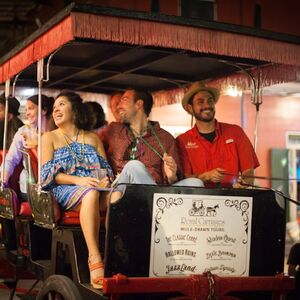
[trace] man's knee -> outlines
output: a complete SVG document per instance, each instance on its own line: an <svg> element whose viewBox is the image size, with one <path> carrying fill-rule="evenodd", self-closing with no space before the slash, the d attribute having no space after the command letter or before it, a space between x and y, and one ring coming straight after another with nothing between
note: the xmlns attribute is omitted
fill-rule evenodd
<svg viewBox="0 0 300 300"><path fill-rule="evenodd" d="M203 181L197 178L187 178L182 180L181 180L174 184L174 185L178 186L182 186L197 187L204 187L204 185Z"/></svg>
<svg viewBox="0 0 300 300"><path fill-rule="evenodd" d="M123 169L126 172L136 172L140 170L144 170L146 169L144 164L141 162L137 160L131 160L127 162Z"/></svg>

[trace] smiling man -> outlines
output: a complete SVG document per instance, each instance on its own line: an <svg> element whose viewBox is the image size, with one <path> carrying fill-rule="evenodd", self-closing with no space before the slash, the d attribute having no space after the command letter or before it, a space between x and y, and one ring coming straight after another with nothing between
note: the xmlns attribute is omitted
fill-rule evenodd
<svg viewBox="0 0 300 300"><path fill-rule="evenodd" d="M196 186L203 186L203 182L198 179L192 178L179 181L182 175L176 142L172 135L160 127L158 122L150 121L149 117L153 104L153 100L152 95L145 91L131 89L127 89L122 96L118 106L118 110L120 118L120 122L112 122L107 128L103 137L103 141L109 161L115 173L120 175L117 181L118 184L134 183L139 184L170 184Z"/></svg>
<svg viewBox="0 0 300 300"><path fill-rule="evenodd" d="M182 135L178 136L177 141L179 146L183 169L185 177L196 177L200 179L204 182L206 187L219 187L217 186L241 188L245 187L237 182L237 178L241 175L244 183L253 184L253 179L254 169L260 165L251 143L241 127L236 125L218 122L215 118L215 105L219 99L220 93L218 89L206 86L200 82L196 82L190 86L182 100L182 106L188 113L195 117L196 123L193 128Z"/></svg>

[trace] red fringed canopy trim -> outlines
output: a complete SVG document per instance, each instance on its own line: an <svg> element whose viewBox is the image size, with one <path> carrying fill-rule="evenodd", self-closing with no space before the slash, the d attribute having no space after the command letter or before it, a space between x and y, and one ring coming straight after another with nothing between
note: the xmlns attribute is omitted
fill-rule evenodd
<svg viewBox="0 0 300 300"><path fill-rule="evenodd" d="M95 39L94 40L124 43L133 45L152 46L189 50L202 53L208 53L227 56L247 58L294 66L300 66L300 45L293 44L233 33L201 28L196 28L191 26L170 24L144 20L140 20L114 16L95 15L77 12L71 12L71 14L50 29L31 43L12 58L0 66L0 82L3 82L17 74L31 64L55 51L59 47L76 38Z"/></svg>
<svg viewBox="0 0 300 300"><path fill-rule="evenodd" d="M258 79L260 75L259 76L260 71L262 80L260 88L263 88L272 85L286 82L295 81L299 80L300 76L300 67L295 66L279 65L271 65L255 69L251 73L251 74L257 84ZM206 83L207 86L212 86L220 89L223 94L228 86L235 86L239 89L243 91L248 90L252 91L253 87L253 84L250 76L243 72L238 73L230 76L207 82ZM154 102L154 106L164 106L164 105L180 103L187 89L187 87L183 88L179 88L168 91L160 91L153 93Z"/></svg>
<svg viewBox="0 0 300 300"><path fill-rule="evenodd" d="M263 67L259 67L251 71L251 74L255 82L258 83L258 79L261 72L261 78L260 87L263 88L272 85L287 82L295 81L299 80L300 74L300 66L295 66L278 64L274 64ZM253 84L250 76L243 72L239 72L239 73L223 78L216 79L211 81L210 84L218 87L222 90L224 90L230 85L235 86L241 90L249 90L253 89Z"/></svg>
<svg viewBox="0 0 300 300"><path fill-rule="evenodd" d="M68 16L48 31L39 37L9 60L0 67L0 82L4 82L8 79L12 77L25 69L33 63L46 56L50 54L61 46L74 39L72 27L72 20L71 16Z"/></svg>
<svg viewBox="0 0 300 300"><path fill-rule="evenodd" d="M174 89L167 91L161 91L155 92L152 94L154 102L154 106L162 106L171 104L180 103L184 95L185 91L185 89L183 88L176 88L178 89Z"/></svg>
<svg viewBox="0 0 300 300"><path fill-rule="evenodd" d="M74 24L75 36L77 37L107 41L126 43L136 45L153 46L180 49L189 50L202 53L207 53L260 60L269 62L296 65L300 66L300 45L296 45L288 43L234 33L225 32L209 29L197 28L185 25L179 25L117 17L113 16L92 15L76 12L73 14L76 21Z"/></svg>

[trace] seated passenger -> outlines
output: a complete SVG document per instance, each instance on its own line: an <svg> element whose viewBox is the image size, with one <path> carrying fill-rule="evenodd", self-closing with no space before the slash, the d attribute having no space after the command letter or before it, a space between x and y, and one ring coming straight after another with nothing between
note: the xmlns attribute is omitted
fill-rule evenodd
<svg viewBox="0 0 300 300"><path fill-rule="evenodd" d="M204 181L206 187L219 187L217 186L241 188L247 186L237 182L237 178L241 175L245 184L253 184L254 169L260 165L252 145L242 128L236 125L218 122L215 118L215 105L219 98L220 92L215 88L207 87L200 82L196 82L190 86L182 101L182 106L188 113L195 117L196 121L194 128L179 136L177 138L183 166L185 177L196 177Z"/></svg>
<svg viewBox="0 0 300 300"><path fill-rule="evenodd" d="M179 161L179 157L175 140L172 135L160 127L158 122L149 121L148 117L152 109L153 101L151 94L143 91L128 89L122 96L118 108L122 123L116 122L109 124L103 138L104 145L107 150L108 158L115 173L121 173L117 180L117 185L129 183L146 184L171 184L197 186L203 186L202 181L198 179L189 179L178 181L181 177L181 171ZM122 192L124 188L120 187L119 191ZM117 196L112 200L117 200Z"/></svg>
<svg viewBox="0 0 300 300"><path fill-rule="evenodd" d="M101 139L103 132L103 131L106 128L107 122L105 119L105 115L104 111L102 107L99 103L95 102L86 102L83 104L87 105L92 120L91 125L91 131L95 132Z"/></svg>
<svg viewBox="0 0 300 300"><path fill-rule="evenodd" d="M99 249L100 209L104 211L108 192L99 192L99 187L109 187L109 180L105 173L112 175L112 170L107 162L105 153L102 143L95 133L85 131L86 128L90 128L89 117L85 110L80 96L72 92L63 92L57 96L54 105L53 116L57 129L43 135L42 140L42 185L44 190L51 191L63 210L71 210L80 211L80 222L87 246L89 255L88 260L90 271L91 283L94 288L102 288L102 284L104 273L103 261Z"/></svg>
<svg viewBox="0 0 300 300"><path fill-rule="evenodd" d="M30 96L26 101L25 108L25 113L27 121L27 124L19 128L14 137L11 145L5 159L5 164L4 183L7 184L9 179L13 173L16 166L22 161L23 155L21 151L25 148L33 148L37 146L37 136L38 114L38 95ZM54 99L46 96L42 94L42 126L41 131L43 132L54 129L48 127L49 121L53 117L51 116ZM27 175L25 169L23 169L20 175L20 179L19 181L22 201L27 199Z"/></svg>
<svg viewBox="0 0 300 300"><path fill-rule="evenodd" d="M120 115L118 110L118 106L120 102L122 95L123 94L119 92L115 92L117 93L112 94L109 104L110 104L110 109L114 117L116 122L120 122L121 120Z"/></svg>
<svg viewBox="0 0 300 300"><path fill-rule="evenodd" d="M20 102L14 97L9 97L8 100L8 115L7 132L7 136L6 149L10 149L9 148L12 142L14 136L20 127L24 125L22 121L18 118L19 114L19 112ZM3 93L0 97L0 149L3 149L3 139L4 127L5 107L5 103L6 103L4 94Z"/></svg>

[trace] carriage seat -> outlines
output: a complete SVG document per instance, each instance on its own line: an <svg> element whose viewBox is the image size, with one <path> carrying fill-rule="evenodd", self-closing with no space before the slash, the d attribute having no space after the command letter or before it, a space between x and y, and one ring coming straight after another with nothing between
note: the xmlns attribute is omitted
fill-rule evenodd
<svg viewBox="0 0 300 300"><path fill-rule="evenodd" d="M65 211L64 213L63 211L61 218L59 222L62 225L80 225L79 216L79 212L77 211ZM100 214L100 222L101 226L103 226L105 225L106 211L101 211Z"/></svg>
<svg viewBox="0 0 300 300"><path fill-rule="evenodd" d="M8 182L8 187L5 187L0 193L0 215L5 218L14 219L16 215L31 216L31 210L30 206L28 202L21 202L18 196L20 192L19 187L19 177L23 167L22 161L15 169L13 173ZM2 163L3 154L0 150L0 160Z"/></svg>

